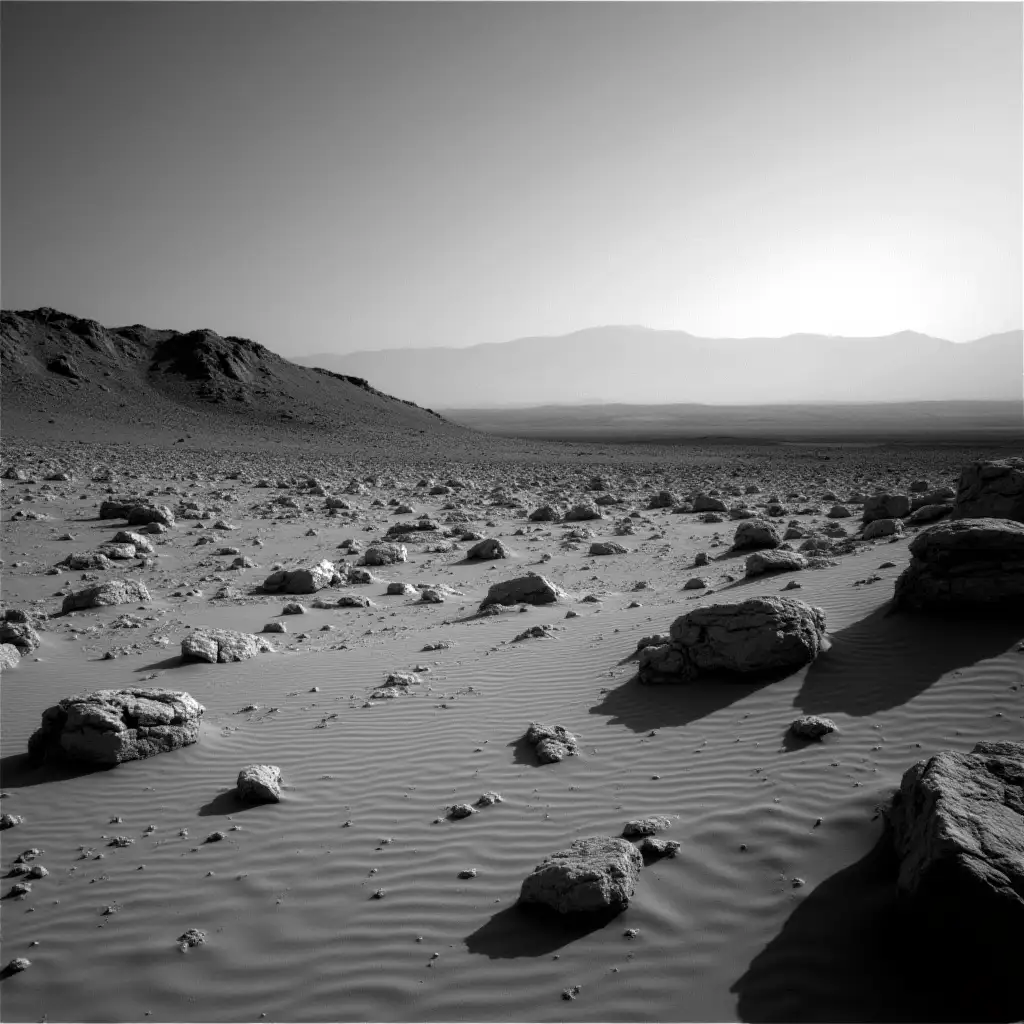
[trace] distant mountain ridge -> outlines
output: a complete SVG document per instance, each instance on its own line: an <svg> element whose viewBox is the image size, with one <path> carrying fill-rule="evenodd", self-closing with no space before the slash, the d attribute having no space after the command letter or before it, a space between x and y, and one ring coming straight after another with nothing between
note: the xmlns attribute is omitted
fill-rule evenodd
<svg viewBox="0 0 1024 1024"><path fill-rule="evenodd" d="M636 326L605 326L553 337L533 337L461 348L408 348L335 355L325 353L295 358L295 362L368 378L389 393L437 408L453 409L591 403L666 404L766 404L818 402L1009 401L1020 398L1024 379L1024 330L1010 331L959 344L910 331L879 338L851 338L800 333L782 338L707 339L679 331L664 331Z"/></svg>

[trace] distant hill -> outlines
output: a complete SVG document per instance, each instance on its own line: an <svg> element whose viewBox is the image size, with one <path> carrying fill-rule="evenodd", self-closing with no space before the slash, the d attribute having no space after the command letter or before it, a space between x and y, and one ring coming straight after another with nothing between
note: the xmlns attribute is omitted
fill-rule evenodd
<svg viewBox="0 0 1024 1024"><path fill-rule="evenodd" d="M880 338L848 338L801 334L778 339L705 339L678 331L662 331L633 326L608 326L555 337L539 337L461 348L398 349L342 355L320 354L297 358L296 363L367 377L390 394L445 409L587 403L650 403L767 404L822 402L880 402L1020 399L1024 374L1024 332L1019 330L958 344L909 331Z"/></svg>
<svg viewBox="0 0 1024 1024"><path fill-rule="evenodd" d="M317 437L326 442L418 444L419 439L442 443L477 435L409 402L391 397L361 378L295 365L255 341L198 330L182 333L137 325L111 328L49 308L0 312L0 357L3 373L3 429L6 436L100 436L116 442L177 433L220 439L223 443Z"/></svg>

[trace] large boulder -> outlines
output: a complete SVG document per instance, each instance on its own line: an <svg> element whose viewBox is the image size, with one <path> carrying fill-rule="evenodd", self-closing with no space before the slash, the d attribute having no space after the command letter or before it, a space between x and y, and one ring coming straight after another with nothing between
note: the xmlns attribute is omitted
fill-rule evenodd
<svg viewBox="0 0 1024 1024"><path fill-rule="evenodd" d="M20 662L21 657L21 653L19 649L16 645L5 642L0 644L0 672L8 670L17 667Z"/></svg>
<svg viewBox="0 0 1024 1024"><path fill-rule="evenodd" d="M603 518L600 512L595 506L585 503L581 503L575 505L566 512L563 521L568 522L597 520Z"/></svg>
<svg viewBox="0 0 1024 1024"><path fill-rule="evenodd" d="M639 655L639 678L643 683L688 682L702 675L730 675L749 676L785 670L795 670L809 663L829 647L824 611L798 600L778 597L756 597L736 604L716 604L696 609L676 619L671 625L668 644L646 647Z"/></svg>
<svg viewBox="0 0 1024 1024"><path fill-rule="evenodd" d="M14 646L22 656L27 656L37 649L41 644L41 636L29 622L5 621L0 624L0 644Z"/></svg>
<svg viewBox="0 0 1024 1024"><path fill-rule="evenodd" d="M267 802L279 802L281 797L280 789L281 769L276 765L252 764L242 769L238 774L236 786L239 798L245 801L254 803Z"/></svg>
<svg viewBox="0 0 1024 1024"><path fill-rule="evenodd" d="M126 519L133 508L143 504L144 499L137 497L122 497L102 501L100 506L99 519Z"/></svg>
<svg viewBox="0 0 1024 1024"><path fill-rule="evenodd" d="M652 510L675 507L678 503L676 496L669 491L665 490L661 490L650 498L647 505L648 510Z"/></svg>
<svg viewBox="0 0 1024 1024"><path fill-rule="evenodd" d="M486 560L503 559L509 557L509 552L499 539L486 538L477 542L467 551L466 558L474 560Z"/></svg>
<svg viewBox="0 0 1024 1024"><path fill-rule="evenodd" d="M389 542L380 542L368 548L363 557L363 564L373 566L384 566L407 561L408 555L406 545Z"/></svg>
<svg viewBox="0 0 1024 1024"><path fill-rule="evenodd" d="M967 983L988 1002L1003 1003L1009 1016L976 1018L1019 1020L1024 1012L1024 987L1021 983L1024 924L1024 744L1011 742L981 742L969 754L945 750L908 768L886 814L893 846L900 861L898 885L919 941L953 964L962 985Z"/></svg>
<svg viewBox="0 0 1024 1024"><path fill-rule="evenodd" d="M900 536L904 533L902 519L878 518L866 523L862 532L862 539L868 540L891 536Z"/></svg>
<svg viewBox="0 0 1024 1024"><path fill-rule="evenodd" d="M906 495L897 495L885 493L871 496L867 498L864 504L862 519L864 523L869 523L875 520L902 518L908 515L910 511L910 498Z"/></svg>
<svg viewBox="0 0 1024 1024"><path fill-rule="evenodd" d="M893 600L897 607L921 611L986 611L990 613L1015 613L1024 607L1024 525L1008 519L984 518L947 520L924 530L908 545L912 561L896 581Z"/></svg>
<svg viewBox="0 0 1024 1024"><path fill-rule="evenodd" d="M194 743L198 740L201 719L205 709L187 693L159 688L130 687L122 689L103 689L88 694L66 698L43 712L41 727L29 738L28 753L35 761L54 757L110 765L154 755Z"/></svg>
<svg viewBox="0 0 1024 1024"><path fill-rule="evenodd" d="M798 552L785 550L765 550L754 552L746 558L745 567L745 575L749 577L767 573L802 570L808 566L807 558Z"/></svg>
<svg viewBox="0 0 1024 1024"><path fill-rule="evenodd" d="M525 735L525 740L534 747L537 758L543 764L562 762L566 756L575 756L578 752L578 741L576 736L560 725L548 725L536 722L531 722Z"/></svg>
<svg viewBox="0 0 1024 1024"><path fill-rule="evenodd" d="M719 498L702 493L699 493L693 501L693 508L694 512L726 512L728 508L725 502Z"/></svg>
<svg viewBox="0 0 1024 1024"><path fill-rule="evenodd" d="M558 510L550 505L544 505L533 511L529 516L529 520L533 522L554 522L559 518L560 514Z"/></svg>
<svg viewBox="0 0 1024 1024"><path fill-rule="evenodd" d="M545 907L562 915L609 916L625 910L635 889L643 863L642 855L633 844L624 839L601 836L593 836L576 840L567 849L556 852L541 862L523 882L519 898L520 905Z"/></svg>
<svg viewBox="0 0 1024 1024"><path fill-rule="evenodd" d="M173 513L167 506L142 504L130 509L126 518L129 525L144 525L152 523L159 523L165 526L175 526L175 519Z"/></svg>
<svg viewBox="0 0 1024 1024"><path fill-rule="evenodd" d="M509 606L523 603L539 605L553 603L567 596L564 590L549 581L540 574L531 573L525 576L493 584L489 589L487 595L480 605L481 611L493 605Z"/></svg>
<svg viewBox="0 0 1024 1024"><path fill-rule="evenodd" d="M958 518L1002 518L1024 522L1024 458L1014 457L1001 460L980 460L963 467L954 504L954 515Z"/></svg>
<svg viewBox="0 0 1024 1024"><path fill-rule="evenodd" d="M241 661L265 652L272 652L274 649L268 641L259 635L231 630L211 628L203 628L193 632L183 639L181 645L182 658L203 660L212 663L224 663Z"/></svg>
<svg viewBox="0 0 1024 1024"><path fill-rule="evenodd" d="M151 597L146 585L140 581L127 579L116 579L69 594L64 599L62 605L62 613L80 609L109 606L150 601Z"/></svg>
<svg viewBox="0 0 1024 1024"><path fill-rule="evenodd" d="M754 518L741 521L735 530L733 545L734 549L752 549L777 548L782 542L781 534L776 526L768 521Z"/></svg>
<svg viewBox="0 0 1024 1024"><path fill-rule="evenodd" d="M74 552L57 564L73 570L104 570L112 568L111 560L101 552Z"/></svg>
<svg viewBox="0 0 1024 1024"><path fill-rule="evenodd" d="M336 570L333 563L325 559L314 565L288 570L278 570L272 573L264 580L263 590L267 592L278 592L298 594L313 593L328 586L336 575Z"/></svg>

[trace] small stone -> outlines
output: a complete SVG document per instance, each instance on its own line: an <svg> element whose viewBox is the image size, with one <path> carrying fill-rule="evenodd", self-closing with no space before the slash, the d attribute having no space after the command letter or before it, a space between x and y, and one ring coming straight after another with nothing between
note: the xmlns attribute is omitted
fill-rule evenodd
<svg viewBox="0 0 1024 1024"><path fill-rule="evenodd" d="M226 838L226 833L221 831L216 831L211 833L205 838L204 843L212 843L221 841Z"/></svg>
<svg viewBox="0 0 1024 1024"><path fill-rule="evenodd" d="M188 949L196 947L205 943L207 938L206 932L198 929L190 928L177 938L181 951L184 952Z"/></svg>
<svg viewBox="0 0 1024 1024"><path fill-rule="evenodd" d="M452 805L448 811L448 817L453 820L458 820L467 817L478 812L471 805L464 803Z"/></svg>
<svg viewBox="0 0 1024 1024"><path fill-rule="evenodd" d="M458 873L458 879L468 879L477 877L477 870L474 868L460 870Z"/></svg>

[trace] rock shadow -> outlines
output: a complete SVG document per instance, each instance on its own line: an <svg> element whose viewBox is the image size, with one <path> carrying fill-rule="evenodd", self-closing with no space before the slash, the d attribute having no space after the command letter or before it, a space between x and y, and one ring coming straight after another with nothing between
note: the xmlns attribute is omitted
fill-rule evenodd
<svg viewBox="0 0 1024 1024"><path fill-rule="evenodd" d="M775 938L758 954L730 990L738 996L737 1019L753 1024L816 1022L924 1022L1017 1020L1024 1010L993 997L967 973L956 969L957 948L943 952L914 929L897 896L898 859L884 833L872 850L860 860L826 879L798 905ZM944 972L936 967L943 954L953 962Z"/></svg>
<svg viewBox="0 0 1024 1024"><path fill-rule="evenodd" d="M469 953L484 955L492 959L501 959L542 956L556 951L606 926L617 917L618 913L606 915L588 915L577 920L544 910L526 909L517 904L496 913L483 925L464 939Z"/></svg>
<svg viewBox="0 0 1024 1024"><path fill-rule="evenodd" d="M159 671L172 668L176 668L186 664L199 664L201 659L187 659L180 654L155 662L140 666L132 671L136 673Z"/></svg>
<svg viewBox="0 0 1024 1024"><path fill-rule="evenodd" d="M233 787L220 793L207 803L200 807L197 813L199 817L216 816L227 816L257 808L265 805L258 802L245 801L240 798L236 788Z"/></svg>
<svg viewBox="0 0 1024 1024"><path fill-rule="evenodd" d="M524 734L506 745L511 748L513 753L513 763L533 767L539 767L542 763L536 753L536 749L535 745L529 742Z"/></svg>
<svg viewBox="0 0 1024 1024"><path fill-rule="evenodd" d="M826 715L838 712L860 717L897 707L916 697L945 674L1003 654L1021 639L1020 622L978 619L967 621L896 612L886 603L865 618L831 635L832 648L813 662L793 703L804 713Z"/></svg>
<svg viewBox="0 0 1024 1024"><path fill-rule="evenodd" d="M104 772L113 769L116 765L92 765L70 760L49 759L41 763L30 758L27 753L7 755L0 759L0 789L16 789L71 779Z"/></svg>
<svg viewBox="0 0 1024 1024"><path fill-rule="evenodd" d="M687 725L735 703L773 682L780 677L760 677L755 681L732 678L698 680L690 683L648 685L640 683L638 675L633 677L604 694L601 701L588 709L590 714L609 716L609 725L624 725L636 732L647 732L652 729Z"/></svg>

